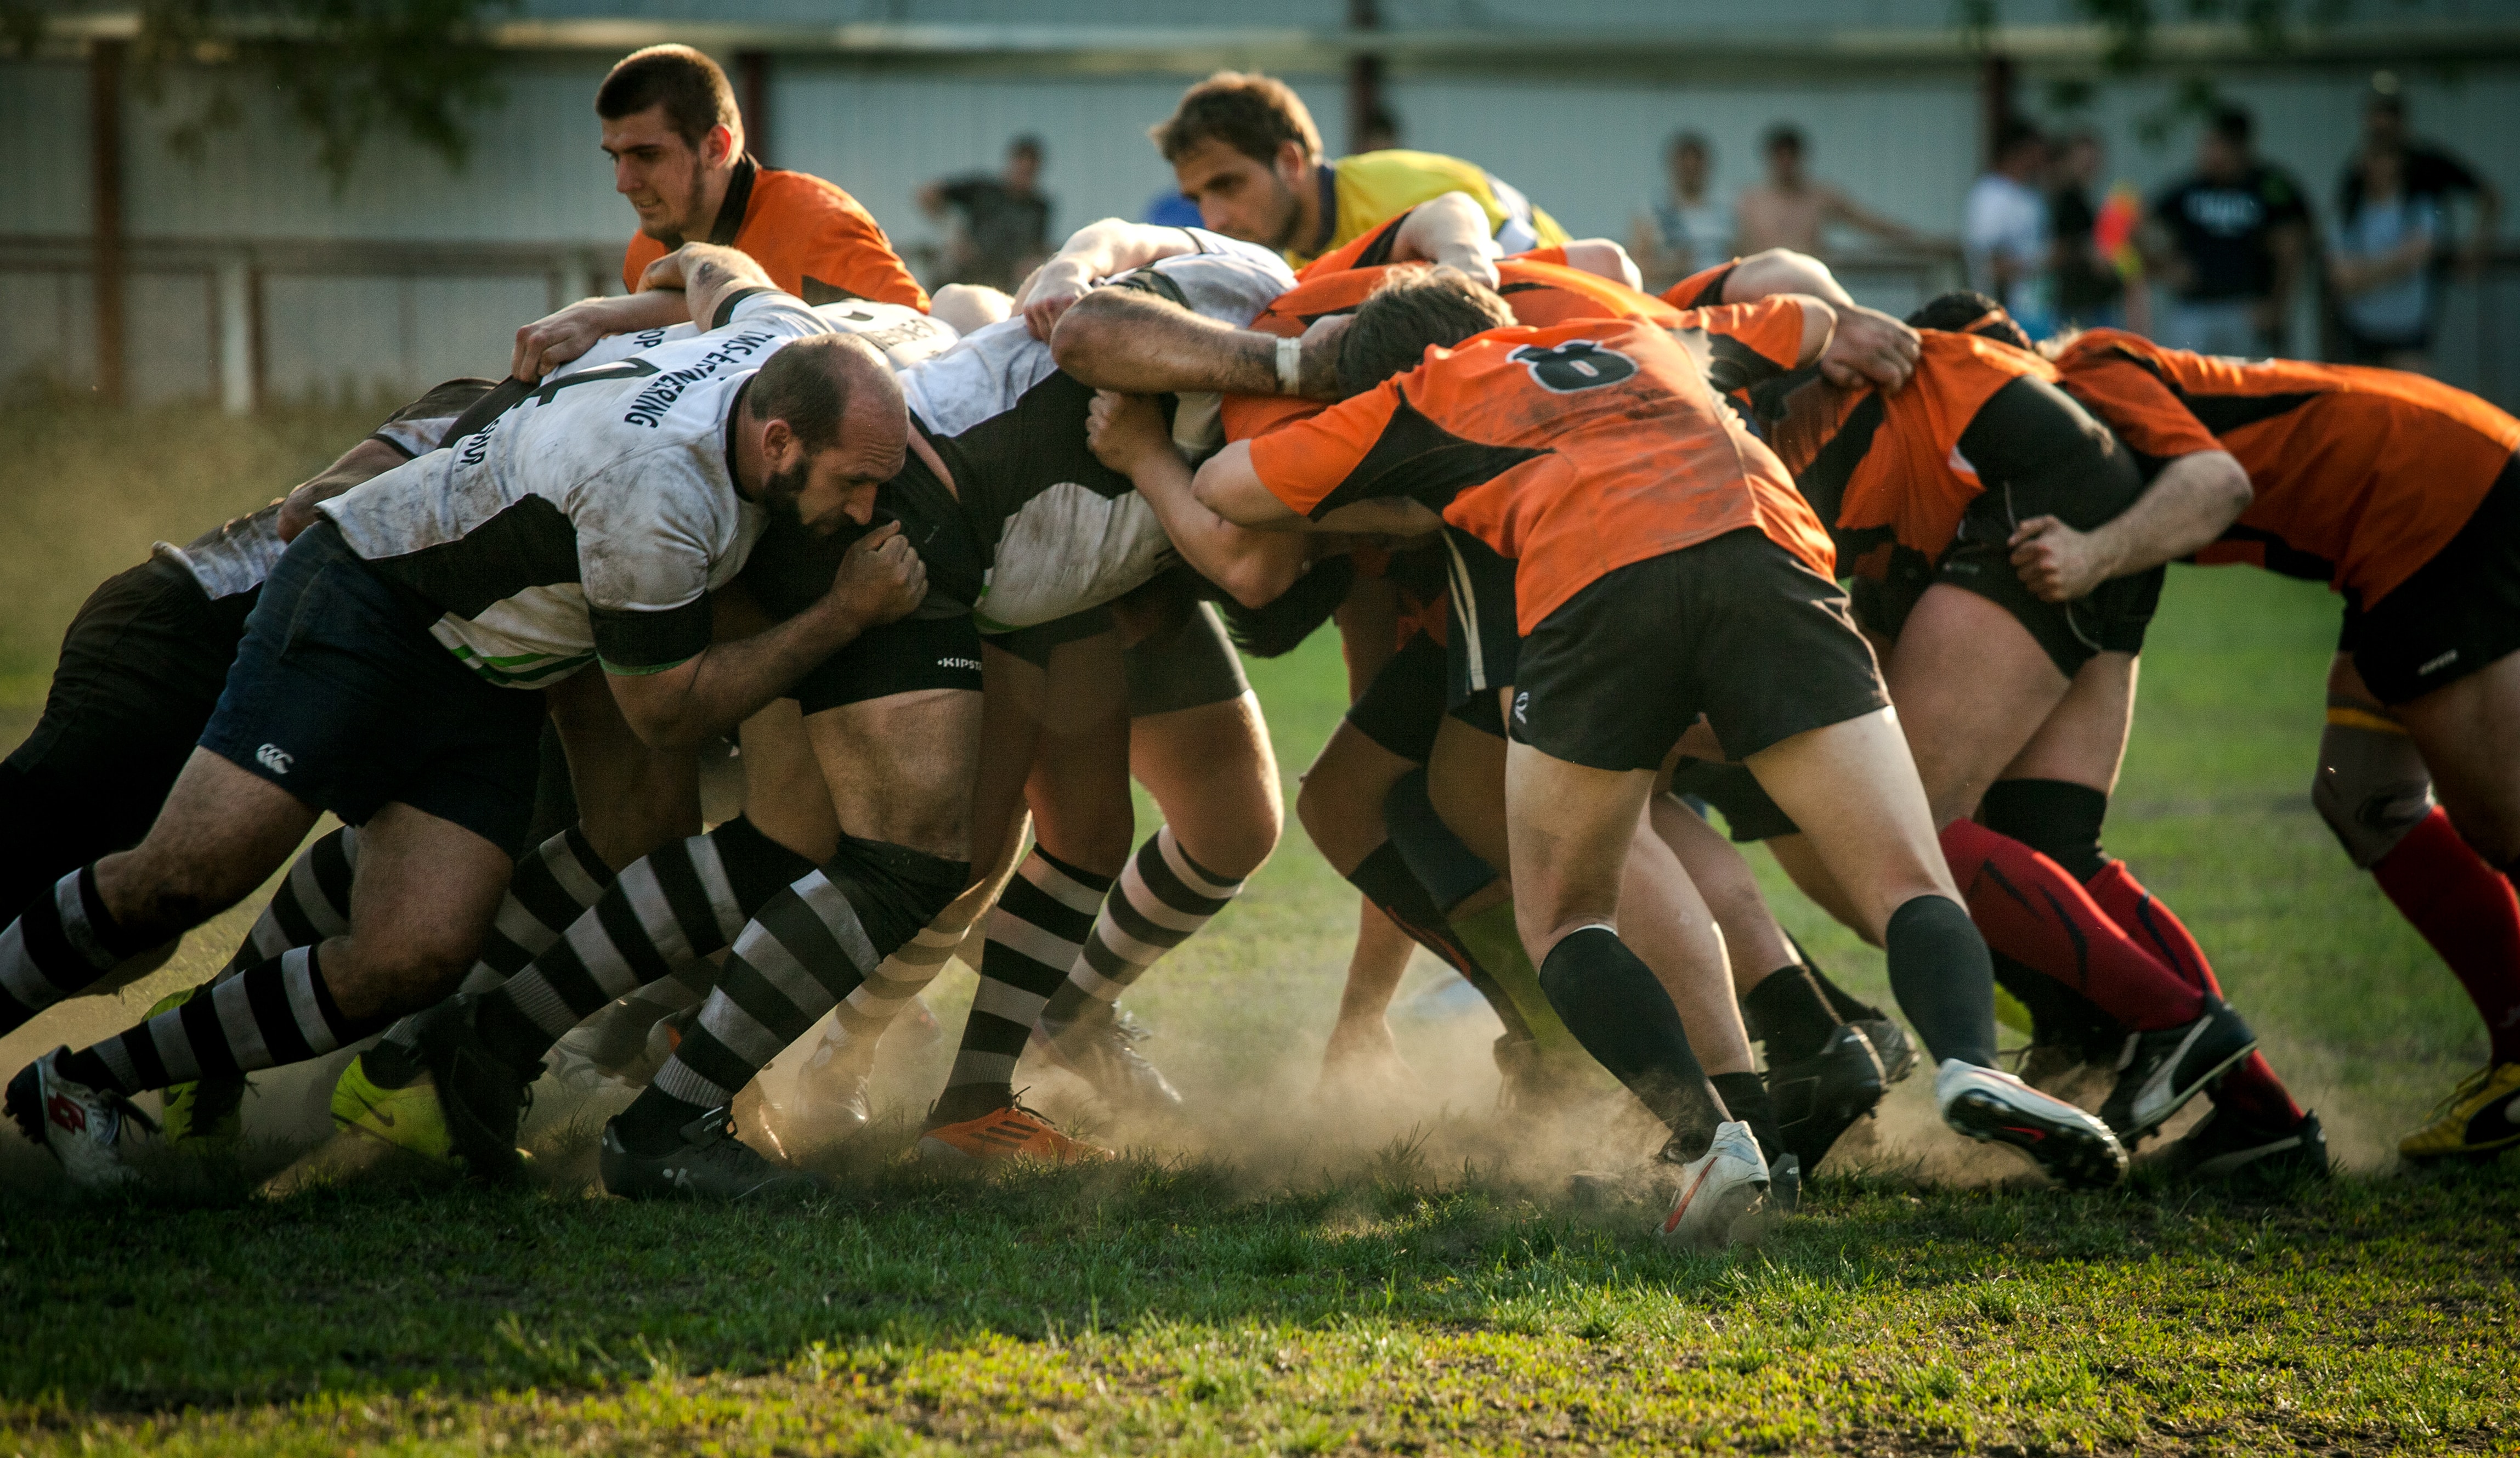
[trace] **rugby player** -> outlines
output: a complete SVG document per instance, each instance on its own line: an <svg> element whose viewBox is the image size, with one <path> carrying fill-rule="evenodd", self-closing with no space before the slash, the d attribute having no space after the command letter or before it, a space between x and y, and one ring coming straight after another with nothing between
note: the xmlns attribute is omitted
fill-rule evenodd
<svg viewBox="0 0 2520 1458"><path fill-rule="evenodd" d="M2057 354L2065 387L2148 456L2228 451L2245 470L2254 493L2228 532L2193 555L2202 563L2243 562L2327 583L2347 600L2313 800L2347 851L2449 963L2478 1009L2490 1035L2488 1062L2399 1146L2412 1160L2488 1155L2520 1142L2506 1106L2520 1093L2520 908L2508 877L2520 849L2520 773L2511 758L2520 669L2520 597L2510 557L2520 500L2520 422L2468 393L2406 372L2283 360L2244 362L2163 348L2117 330L2076 336ZM2105 528L2087 532L2033 518L2019 531L2020 570L2042 595L2072 593L2094 572L2143 567L2157 554ZM2104 797L2049 806L2038 831L2089 863L2095 860ZM2226 1142L2241 1153L2282 1137L2280 1123L2240 1117ZM2175 932L2173 966L2210 988L2213 973L2181 930Z"/></svg>
<svg viewBox="0 0 2520 1458"><path fill-rule="evenodd" d="M1829 538L1768 451L1714 398L1696 362L1664 331L1629 321L1592 321L1540 330L1514 326L1504 300L1458 273L1440 270L1384 284L1340 340L1341 405L1222 452L1198 471L1195 494L1226 518L1253 526L1422 527L1435 518L1472 531L1516 565L1517 609L1527 641L1511 711L1508 804L1517 918L1551 1002L1585 1046L1666 1122L1683 1174L1666 1232L1714 1244L1768 1186L1767 1160L1703 1075L1670 997L1618 932L1621 872L1659 764L1701 710L1782 804L1826 827L1824 852L1889 949L1893 986L1940 1065L1936 1103L1957 1130L2021 1148L2058 1178L2103 1184L2122 1175L2125 1156L2105 1125L1994 1069L1992 978L1986 951L1934 849L1930 816L1871 660L1832 580ZM1639 666L1678 659L1678 672L1639 676Z"/></svg>
<svg viewBox="0 0 2520 1458"><path fill-rule="evenodd" d="M721 327L710 335L544 387L481 430L330 501L274 569L203 738L143 843L81 871L73 894L36 901L0 939L0 980L73 986L234 903L276 869L325 808L364 828L348 935L287 952L94 1049L51 1053L11 1081L8 1106L83 1185L124 1182L128 1095L209 1071L235 1072L322 1055L437 1000L466 973L504 892L526 825L544 686L600 662L625 718L646 745L676 751L732 728L842 642L917 601L918 559L895 530L869 535L852 570L815 610L740 645L710 645L707 591L734 576L773 509L825 528L865 517L904 451L896 385L872 350L842 339L792 347L825 327L801 302L703 266L690 301Z"/></svg>
<svg viewBox="0 0 2520 1458"><path fill-rule="evenodd" d="M1477 203L1501 251L1511 253L1569 242L1563 228L1517 190L1471 163L1437 155L1401 150L1372 152L1325 161L1320 133L1302 100L1284 82L1262 74L1219 71L1186 91L1172 115L1150 129L1150 137L1209 230L1280 251L1297 268L1379 226L1410 207L1449 193L1462 193Z"/></svg>

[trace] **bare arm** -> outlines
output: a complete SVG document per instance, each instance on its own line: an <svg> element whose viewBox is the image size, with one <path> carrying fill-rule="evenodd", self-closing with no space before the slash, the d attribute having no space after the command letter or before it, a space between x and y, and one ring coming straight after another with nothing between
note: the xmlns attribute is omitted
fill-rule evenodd
<svg viewBox="0 0 2520 1458"><path fill-rule="evenodd" d="M1792 250L1774 248L1741 258L1726 278L1722 303L1748 302L1779 293L1800 293L1817 296L1834 305L1851 305L1854 301L1822 260Z"/></svg>
<svg viewBox="0 0 2520 1458"><path fill-rule="evenodd" d="M2044 602L2066 602L2084 597L2103 582L2187 556L2219 537L2253 500L2252 484L2236 458L2224 451L2199 451L2173 460L2127 511L2086 534L2048 515L2024 521L2010 538L2011 559L2021 579Z"/></svg>
<svg viewBox="0 0 2520 1458"><path fill-rule="evenodd" d="M1251 465L1249 442L1238 440L1200 466L1192 482L1192 492L1199 502L1229 522L1249 527L1301 529L1310 524L1267 489Z"/></svg>
<svg viewBox="0 0 2520 1458"><path fill-rule="evenodd" d="M1912 377L1922 348L1916 330L1889 315L1856 304L1822 262L1807 254L1785 249L1772 249L1742 259L1726 279L1722 297L1725 303L1748 302L1781 294L1811 295L1833 307L1835 328L1819 362L1823 377L1844 389L1872 386L1896 392Z"/></svg>
<svg viewBox="0 0 2520 1458"><path fill-rule="evenodd" d="M372 437L362 439L323 471L292 490L285 500L275 526L283 541L290 541L314 523L316 506L410 460L394 446Z"/></svg>
<svg viewBox="0 0 2520 1458"><path fill-rule="evenodd" d="M1631 289L1642 289L1642 273L1627 250L1609 238L1594 238L1574 241L1564 246L1567 265L1622 284Z"/></svg>
<svg viewBox="0 0 2520 1458"><path fill-rule="evenodd" d="M1076 302L1062 317L1050 342L1057 364L1088 386L1128 393L1156 393L1194 390L1266 395L1281 394L1277 366L1279 337L1224 325L1143 291L1102 288ZM1334 398L1336 339L1348 321L1343 317L1317 323L1301 338L1302 395L1318 399Z"/></svg>
<svg viewBox="0 0 2520 1458"><path fill-rule="evenodd" d="M777 284L760 264L738 249L693 242L653 261L641 278L641 292L679 289L686 295L689 320L705 330L709 328L729 296L745 289L777 289Z"/></svg>
<svg viewBox="0 0 2520 1458"><path fill-rule="evenodd" d="M1198 500L1192 490L1192 472L1174 445L1152 397L1101 391L1089 412L1088 442L1102 463L1128 477L1155 511L1171 541L1187 563L1247 607L1260 608L1283 593L1305 570L1309 547L1303 535L1284 531L1256 530L1234 524Z"/></svg>
<svg viewBox="0 0 2520 1458"><path fill-rule="evenodd" d="M580 357L607 336L667 327L691 320L686 294L679 289L655 288L625 296L586 297L517 331L510 375L520 381L538 382L551 371Z"/></svg>
<svg viewBox="0 0 2520 1458"><path fill-rule="evenodd" d="M897 619L917 607L925 593L925 567L895 524L887 524L855 542L844 556L831 591L802 613L757 635L710 645L698 655L667 668L648 673L608 672L608 683L635 734L653 749L668 751L695 748L714 736L727 734L784 693L799 677L871 627Z"/></svg>
<svg viewBox="0 0 2520 1458"><path fill-rule="evenodd" d="M1821 191L1823 216L1887 242L1915 246L1933 242L1927 236L1894 219L1869 211L1835 187L1823 187Z"/></svg>
<svg viewBox="0 0 2520 1458"><path fill-rule="evenodd" d="M1132 223L1107 217L1076 230L1057 252L1026 279L1015 295L1015 307L1023 311L1034 338L1047 340L1065 309L1087 295L1094 283L1165 258L1194 251L1195 245L1182 229Z"/></svg>
<svg viewBox="0 0 2520 1458"><path fill-rule="evenodd" d="M1457 267L1488 287L1495 288L1499 281L1495 260L1501 252L1490 232L1486 211L1466 193L1450 192L1417 205L1409 213L1393 237L1395 260L1417 260Z"/></svg>

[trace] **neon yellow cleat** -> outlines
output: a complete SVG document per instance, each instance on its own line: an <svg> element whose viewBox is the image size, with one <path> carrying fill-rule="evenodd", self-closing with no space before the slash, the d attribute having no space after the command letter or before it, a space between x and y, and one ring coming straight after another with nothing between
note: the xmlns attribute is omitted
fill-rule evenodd
<svg viewBox="0 0 2520 1458"><path fill-rule="evenodd" d="M2520 1061L2489 1066L2466 1078L2436 1108L2433 1120L2407 1135L2400 1143L2401 1155L2410 1160L2422 1161L2456 1157L2485 1158L2520 1143Z"/></svg>
<svg viewBox="0 0 2520 1458"><path fill-rule="evenodd" d="M406 1087L382 1087L367 1076L364 1054L345 1068L330 1099L330 1111L337 1125L345 1132L363 1135L435 1162L460 1168L433 1082L424 1073Z"/></svg>
<svg viewBox="0 0 2520 1458"><path fill-rule="evenodd" d="M241 1108L244 1096L252 1085L244 1074L222 1074L171 1085L161 1091L160 1136L168 1148L197 1147L237 1141L243 1134ZM216 980L167 994L149 1009L147 1016L152 1019L208 994Z"/></svg>

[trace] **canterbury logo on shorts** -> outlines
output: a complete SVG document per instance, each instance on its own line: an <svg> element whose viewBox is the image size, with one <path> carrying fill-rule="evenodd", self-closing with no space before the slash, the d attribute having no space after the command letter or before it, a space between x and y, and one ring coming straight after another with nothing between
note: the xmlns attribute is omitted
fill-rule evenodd
<svg viewBox="0 0 2520 1458"><path fill-rule="evenodd" d="M1516 722L1527 723L1527 710L1530 697L1528 691L1516 692L1513 706L1513 715Z"/></svg>
<svg viewBox="0 0 2520 1458"><path fill-rule="evenodd" d="M294 757L275 745L266 743L258 748L254 756L257 763L276 775L285 775L291 771Z"/></svg>

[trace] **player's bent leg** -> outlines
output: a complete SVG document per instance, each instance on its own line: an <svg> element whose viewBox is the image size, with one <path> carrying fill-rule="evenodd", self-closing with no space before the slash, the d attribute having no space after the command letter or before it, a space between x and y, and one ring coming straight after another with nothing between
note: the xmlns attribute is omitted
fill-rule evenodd
<svg viewBox="0 0 2520 1458"><path fill-rule="evenodd" d="M2008 608L1988 598L1945 582L1927 587L1905 621L1883 672L1937 826L1971 813L1986 787L2013 759L2068 693L2069 679Z"/></svg>

